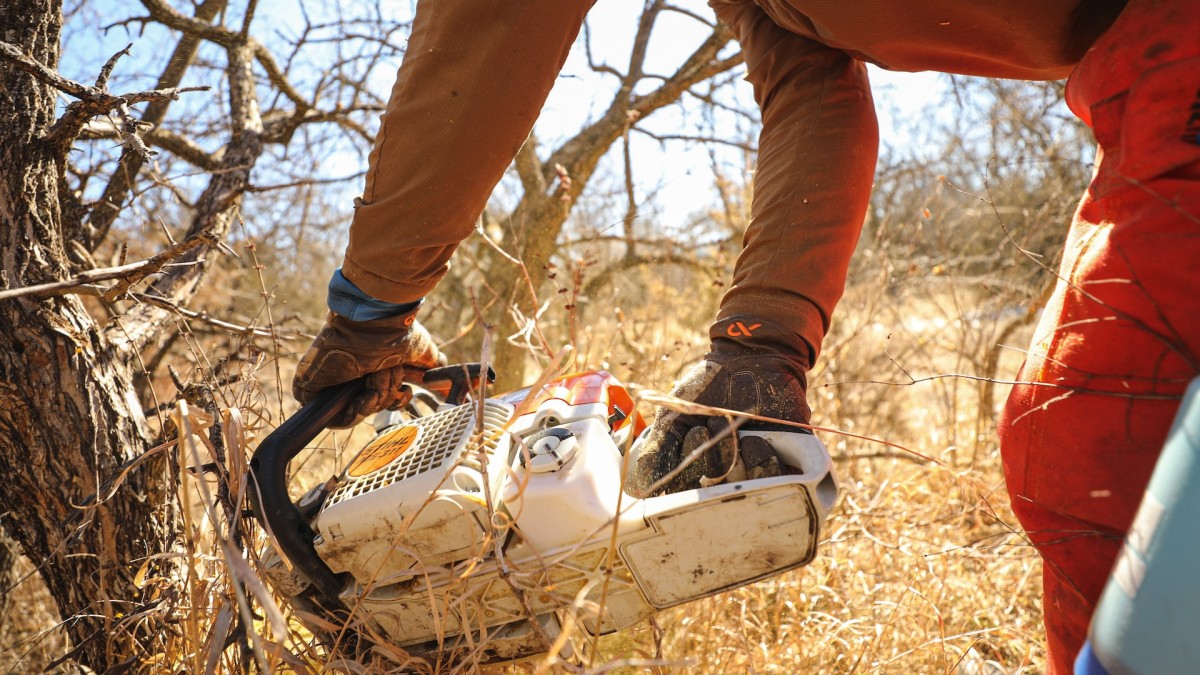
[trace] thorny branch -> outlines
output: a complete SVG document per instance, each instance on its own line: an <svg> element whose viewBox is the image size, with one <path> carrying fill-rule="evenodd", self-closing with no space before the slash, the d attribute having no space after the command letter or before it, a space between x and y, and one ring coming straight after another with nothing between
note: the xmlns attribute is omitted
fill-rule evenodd
<svg viewBox="0 0 1200 675"><path fill-rule="evenodd" d="M88 270L61 281L0 291L0 301L26 297L42 298L73 294L82 295L98 295L108 302L113 302L128 294L130 288L146 278L161 271L185 253L203 244L214 245L216 240L209 233L201 232L173 245L153 257L133 263L113 267ZM193 318L204 319L207 315L187 311L165 299L149 294L133 294L135 298ZM222 327L249 334L253 330L225 323ZM96 287L97 282L117 280L116 284L106 289Z"/></svg>
<svg viewBox="0 0 1200 675"><path fill-rule="evenodd" d="M132 286L149 276L162 270L169 262L202 245L213 246L217 244L218 238L210 231L201 231L176 244L147 260L146 264L120 280L114 287L106 291L103 297L108 302L113 302L124 296Z"/></svg>
<svg viewBox="0 0 1200 675"><path fill-rule="evenodd" d="M84 240L87 248L93 251L103 242L120 212L137 176L145 161L144 155L126 149L122 153L117 165L109 178L102 195L88 213L86 227L82 221L70 224L79 232L74 236ZM140 120L149 127L142 137L151 145L165 149L199 167L210 170L216 167L216 159L206 162L210 157L204 150L188 139L181 137L175 142L175 134L162 129L161 125L166 116L170 101L156 101L149 104ZM177 87L192 64L202 41L194 35L182 33L156 83L158 89ZM205 0L195 8L195 19L209 24L226 5L227 0Z"/></svg>
<svg viewBox="0 0 1200 675"><path fill-rule="evenodd" d="M89 98L95 89L63 77L55 71L38 62L19 48L4 41L0 41L0 57L6 58L17 68L35 77L44 83L68 94L81 99Z"/></svg>
<svg viewBox="0 0 1200 675"><path fill-rule="evenodd" d="M71 143L78 137L86 123L93 118L117 111L123 122L118 126L122 140L128 146L145 152L145 146L137 136L141 126L129 116L128 106L149 101L177 100L180 93L199 91L207 91L209 87L170 88L114 95L103 88L85 85L66 78L30 57L17 47L6 42L0 42L0 57L7 59L19 69L28 73L44 83L79 99L69 105L61 118L44 133L43 140L52 145L64 156ZM97 81L101 85L106 83L117 58L128 52L128 47L112 58L102 69Z"/></svg>

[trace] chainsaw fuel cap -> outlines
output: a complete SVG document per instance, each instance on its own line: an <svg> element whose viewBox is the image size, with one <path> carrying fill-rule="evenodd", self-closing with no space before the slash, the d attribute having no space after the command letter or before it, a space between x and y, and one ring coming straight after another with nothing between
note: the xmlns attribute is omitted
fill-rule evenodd
<svg viewBox="0 0 1200 675"><path fill-rule="evenodd" d="M522 453L522 464L533 473L547 473L557 471L573 458L579 448L579 444L574 434L568 429L557 427L544 430L530 436L524 440L524 445L528 450L528 454Z"/></svg>

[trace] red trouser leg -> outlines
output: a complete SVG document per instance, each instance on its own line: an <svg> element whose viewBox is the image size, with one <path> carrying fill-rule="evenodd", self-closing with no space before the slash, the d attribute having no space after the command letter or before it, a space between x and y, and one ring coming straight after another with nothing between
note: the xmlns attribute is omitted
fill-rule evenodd
<svg viewBox="0 0 1200 675"><path fill-rule="evenodd" d="M1200 371L1200 43L1200 7L1186 0L1163 2L1135 0L1083 60L1069 81L1067 96L1073 110L1093 128L1100 147L1095 175L1072 223L1056 290L1043 314L1020 378L1025 384L1014 387L999 426L1005 469L1014 511L1044 558L1044 610L1051 673L1069 673L1123 535L1134 515L1184 388Z"/></svg>

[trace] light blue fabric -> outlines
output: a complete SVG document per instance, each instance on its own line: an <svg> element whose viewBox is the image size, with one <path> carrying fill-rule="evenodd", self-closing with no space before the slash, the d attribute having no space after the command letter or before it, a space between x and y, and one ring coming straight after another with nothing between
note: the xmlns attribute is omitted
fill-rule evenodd
<svg viewBox="0 0 1200 675"><path fill-rule="evenodd" d="M360 289L345 277L340 268L334 272L329 284L327 303L331 311L353 321L367 321L395 317L414 311L420 306L422 300L401 304L391 303L374 298Z"/></svg>

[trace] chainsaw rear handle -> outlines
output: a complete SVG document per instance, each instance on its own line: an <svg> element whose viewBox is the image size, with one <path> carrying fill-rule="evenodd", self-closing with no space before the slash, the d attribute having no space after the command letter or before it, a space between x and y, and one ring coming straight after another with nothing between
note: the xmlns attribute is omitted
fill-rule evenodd
<svg viewBox="0 0 1200 675"><path fill-rule="evenodd" d="M254 515L266 525L284 557L312 583L318 601L327 611L345 610L338 596L346 583L345 576L334 573L317 554L313 544L315 533L288 494L288 466L291 460L331 423L336 420L363 390L364 381L359 379L324 389L263 440L250 463ZM469 391L478 387L483 367L478 363L448 366L424 371L406 369L405 381L420 385L452 404L461 404ZM494 381L496 374L488 367L488 382Z"/></svg>

